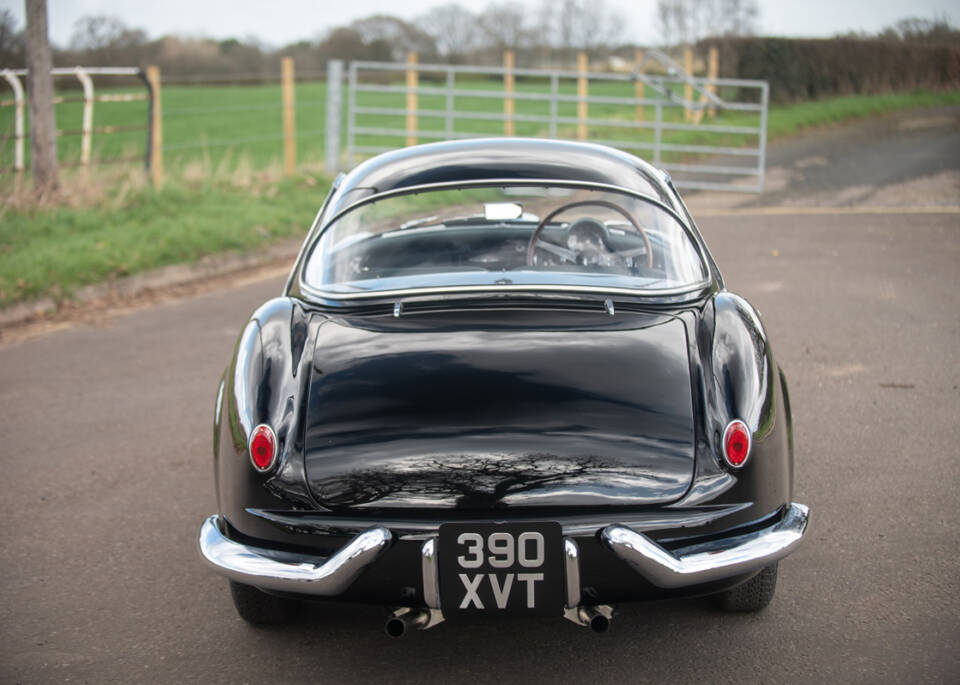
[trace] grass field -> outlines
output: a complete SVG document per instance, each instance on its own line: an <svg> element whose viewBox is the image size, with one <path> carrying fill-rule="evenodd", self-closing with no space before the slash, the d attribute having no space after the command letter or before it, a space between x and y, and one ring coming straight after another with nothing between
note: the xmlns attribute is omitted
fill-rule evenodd
<svg viewBox="0 0 960 685"><path fill-rule="evenodd" d="M324 84L308 83L297 86L298 159L305 163L303 172L294 179L281 179L276 171L282 144L279 86L172 86L163 89L165 160L169 180L160 192L146 186L138 167L100 166L86 185L78 184L63 202L41 207L6 200L0 211L0 307L45 296L68 299L78 287L168 264L190 262L221 250L249 250L286 236L303 235L330 183L316 164L323 157ZM960 103L960 91L840 98L770 108L768 127L770 139L795 134L802 129L898 109ZM145 121L146 104L142 103L97 103L94 125L134 125ZM94 137L95 154L103 158L142 153L145 131ZM455 132L493 135L502 131L502 122L459 120ZM57 106L58 127L79 128L81 105L72 103ZM592 108L589 116L625 120L634 117L633 107L609 105ZM502 101L463 97L456 106L476 111L502 112ZM366 95L357 104L402 108L402 95ZM79 137L61 137L60 156L68 163L79 156ZM403 116L360 119L361 125L403 129ZM516 113L546 113L546 103L517 100ZM545 135L544 125L518 122L517 135ZM12 132L11 107L0 108L0 134ZM0 168L12 163L11 140L0 146ZM421 96L420 108L443 109L442 98ZM422 118L421 129L443 129L443 119ZM363 143L402 145L403 140L370 137ZM743 123L748 114L720 115L722 123ZM560 105L559 116L575 117L575 103ZM535 92L544 85L519 82L518 92ZM596 126L589 131L593 140L615 133ZM698 142L697 132L684 132L674 140ZM730 136L723 142L711 138L710 144L739 144L738 136ZM593 94L631 95L620 87ZM476 88L493 88L490 82L473 82ZM573 84L564 84L560 92L573 93ZM635 140L642 141L649 132L636 132ZM559 133L572 137L573 124ZM678 120L683 113L676 109L671 116ZM0 184L9 186L9 173Z"/></svg>
<svg viewBox="0 0 960 685"><path fill-rule="evenodd" d="M228 168L244 160L257 168L278 161L282 153L281 93L279 84L262 85L166 86L162 87L164 153L167 167L175 168L199 161L213 170ZM297 83L295 91L298 159L313 164L323 159L326 118L326 84L321 82ZM146 143L146 130L94 135L93 156L101 161L144 154ZM117 127L146 126L147 102L109 102L94 104L94 125ZM503 101L496 98L459 96L454 103L457 111L481 115L503 113ZM590 127L590 139L620 139L626 142L652 142L653 131L608 127ZM458 118L453 125L454 134L495 135L504 133L503 122ZM405 95L389 93L359 93L356 104L360 107L405 108ZM70 102L57 105L57 123L59 129L79 130L82 118L82 103ZM361 115L356 118L357 126L405 130L404 115ZM600 104L591 106L589 117L618 120L633 120L634 107ZM59 157L67 166L79 161L80 137L74 134L59 137ZM591 84L590 95L634 97L632 84L599 82ZM404 145L405 136L359 135L356 142L361 145L393 147ZM547 115L550 107L546 99L536 101L516 99L516 115ZM459 89L503 92L502 81L472 79L456 83ZM517 93L549 96L550 89L548 80L519 80ZM520 122L516 123L516 135L548 136L547 124ZM420 95L420 110L443 110L447 104L443 96ZM419 122L420 131L444 131L445 121L440 117L421 116ZM13 134L12 107L0 107L0 134ZM13 158L12 141L8 140L0 148L0 168L11 166ZM102 89L97 93L144 93L143 86L133 81L131 87ZM558 103L559 117L576 117L576 103ZM574 80L561 80L559 93L569 96L577 94ZM559 137L574 137L575 125L565 124L558 129ZM682 110L670 108L665 116L674 121L682 120ZM729 117L747 125L757 125L759 118ZM419 142L437 140L438 136L420 135ZM346 137L346 105L344 101L342 130ZM74 98L78 92L65 90L57 93ZM436 87L441 85L423 80L422 87ZM646 116L654 116L650 106Z"/></svg>
<svg viewBox="0 0 960 685"><path fill-rule="evenodd" d="M166 165L172 169L191 161L230 166L243 157L256 166L263 166L279 158L282 152L281 94L279 85L221 86L166 86L162 88L164 154ZM298 149L304 161L322 159L326 86L322 83L307 83L296 86L296 117L298 125ZM93 135L93 158L101 160L145 154L147 131L141 130ZM146 126L148 103L140 102L97 102L94 107L94 126ZM82 119L82 103L72 102L56 105L57 128L75 130L80 128ZM61 162L69 166L79 160L81 138L75 134L58 138L58 151ZM13 134L13 108L4 106L0 111L0 136ZM14 162L12 141L7 139L0 148L0 167L7 168ZM144 93L143 85L133 87L104 89L96 92L122 93ZM57 91L58 96L77 97L77 91Z"/></svg>
<svg viewBox="0 0 960 685"><path fill-rule="evenodd" d="M201 164L208 172L229 171L239 164L248 164L256 168L278 162L282 154L281 96L279 83L266 85L164 86L162 90L164 155L166 167L173 172L190 164ZM769 138L790 134L806 126L858 117L893 109L960 101L960 92L838 98L795 105L771 107L768 124ZM315 165L323 160L324 148L326 83L309 81L295 86L298 161ZM145 154L146 130L93 135L93 157L102 161ZM108 102L94 104L94 127L146 126L147 102ZM756 136L678 131L665 131L664 144L756 145ZM588 139L638 145L653 142L653 130L611 126L589 126ZM548 115L549 83L543 79L517 81L517 93L542 95L542 100L515 100L516 115ZM501 99L460 96L454 101L455 110L479 115L503 113L503 103ZM615 104L591 104L588 117L619 123L635 121L635 107ZM457 118L452 131L461 135L502 135L504 122ZM359 107L405 108L405 95L389 93L359 93L356 100ZM405 116L360 114L356 121L358 127L405 130ZM56 106L58 128L76 131L81 126L82 106L78 101ZM598 81L590 84L590 96L634 97L632 83ZM58 139L59 156L64 166L75 164L79 160L80 136L66 134ZM756 113L721 112L716 120L704 119L704 123L754 127L760 123ZM405 136L358 135L356 143L367 146L397 147L405 144ZM502 82L490 80L457 81L458 89L503 92ZM516 135L548 136L546 123L516 122ZM13 139L6 137L0 143L0 169L8 169L13 163ZM13 107L0 107L0 137L13 134ZM443 111L446 105L444 96L420 95L419 109ZM421 131L445 131L444 118L421 116L418 123ZM560 102L557 113L561 117L576 118L576 103ZM677 106L664 108L665 121L682 122L683 110ZM144 87L133 79L130 86L96 91L144 93ZM575 96L577 84L571 79L561 79L559 93ZM575 138L576 124L560 124L558 137ZM664 163L679 160L678 154L664 154ZM644 110L648 122L654 118L653 106ZM346 136L346 105L344 101L342 130ZM78 91L61 90L58 94L77 97ZM438 139L421 134L419 143ZM422 81L420 86L435 87L441 84ZM733 100L736 92L720 93Z"/></svg>

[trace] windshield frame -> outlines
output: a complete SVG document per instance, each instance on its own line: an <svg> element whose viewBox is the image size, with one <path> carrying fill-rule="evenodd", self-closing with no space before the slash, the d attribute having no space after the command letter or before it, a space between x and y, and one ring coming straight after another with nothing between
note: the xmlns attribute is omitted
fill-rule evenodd
<svg viewBox="0 0 960 685"><path fill-rule="evenodd" d="M713 285L716 276L704 242L696 229L674 208L657 198L643 193L611 184L557 179L527 179L503 178L492 179L466 180L409 186L371 194L335 211L318 229L316 223L302 250L296 267L298 288L301 293L320 300L337 301L386 299L409 296L427 295L472 294L535 293L539 292L623 295L638 297L671 297L700 292ZM555 284L422 286L396 289L351 292L331 291L313 285L305 280L306 269L324 233L343 216L363 206L389 198L435 191L509 186L540 187L560 187L613 192L641 200L666 212L679 224L693 244L706 277L700 281L672 288L627 288L623 287ZM321 221L323 212L319 213L316 222Z"/></svg>

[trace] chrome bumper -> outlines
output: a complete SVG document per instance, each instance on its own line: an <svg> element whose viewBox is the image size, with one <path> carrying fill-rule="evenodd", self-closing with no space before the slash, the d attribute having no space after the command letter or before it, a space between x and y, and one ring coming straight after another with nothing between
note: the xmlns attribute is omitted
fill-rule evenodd
<svg viewBox="0 0 960 685"><path fill-rule="evenodd" d="M808 525L809 508L801 504L791 504L779 522L758 531L668 551L643 534L623 525L609 525L599 532L604 545L652 584L669 589L709 582L758 570L786 556L799 545ZM202 525L199 538L199 551L204 561L217 572L232 580L264 589L333 597L345 591L363 571L391 545L394 537L386 527L373 527L361 533L328 559L261 549L231 540L220 531L216 516L210 516ZM438 586L436 539L431 537L423 545L421 556L425 605L441 619ZM566 537L564 550L567 610L576 610L580 603L579 552L575 541Z"/></svg>
<svg viewBox="0 0 960 685"><path fill-rule="evenodd" d="M204 521L199 535L199 551L204 561L216 571L232 580L264 589L325 596L333 596L343 593L368 565L390 546L392 539L391 531L382 527L371 528L361 533L327 560L304 555L282 554L238 543L224 536L217 523L217 516L211 516Z"/></svg>
<svg viewBox="0 0 960 685"><path fill-rule="evenodd" d="M795 503L790 505L781 520L772 526L750 533L668 551L643 534L625 526L611 525L601 530L601 540L610 550L651 583L662 588L675 588L709 582L758 570L788 555L799 545L808 525L809 507Z"/></svg>

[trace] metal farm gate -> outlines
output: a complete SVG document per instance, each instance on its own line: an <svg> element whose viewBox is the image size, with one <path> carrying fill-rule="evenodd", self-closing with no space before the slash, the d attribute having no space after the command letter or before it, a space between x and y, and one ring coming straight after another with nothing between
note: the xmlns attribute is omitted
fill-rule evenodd
<svg viewBox="0 0 960 685"><path fill-rule="evenodd" d="M152 130L149 119L142 124L115 125L94 127L94 103L134 102L145 101L150 102L149 116L152 111L154 88L144 71L136 67L78 67L52 68L50 74L55 77L74 77L79 80L82 90L79 96L56 96L53 100L54 104L73 103L82 103L82 116L79 128L58 129L56 136L81 136L79 158L75 163L86 169L92 162L92 140L95 133L99 135L138 131L147 132L146 155L120 156L96 159L96 163L137 161L145 160L149 168ZM25 156L25 113L27 101L21 79L27 76L27 69L0 69L0 76L10 86L14 98L0 100L0 107L13 107L13 134L0 137L2 141L13 140L13 165L9 168L0 168L0 173L12 171L19 177L26 167ZM95 93L93 78L98 76L117 77L136 77L144 83L146 90L142 93L113 92ZM71 165L60 160L60 166Z"/></svg>
<svg viewBox="0 0 960 685"><path fill-rule="evenodd" d="M649 51L666 70L666 74L588 72L584 59L576 71L424 64L351 61L347 77L346 162L350 167L366 156L419 142L512 135L584 140L633 152L669 172L677 186L684 188L754 192L763 190L769 89L765 81L692 77L659 51ZM339 62L330 75L332 100L340 100L334 84L341 83Z"/></svg>

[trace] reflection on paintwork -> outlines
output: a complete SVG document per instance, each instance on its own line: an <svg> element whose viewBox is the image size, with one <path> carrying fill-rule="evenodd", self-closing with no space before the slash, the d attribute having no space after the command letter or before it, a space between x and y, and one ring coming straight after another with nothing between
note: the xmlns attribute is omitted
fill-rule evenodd
<svg viewBox="0 0 960 685"><path fill-rule="evenodd" d="M730 419L738 418L744 421L755 432L763 422L763 414L769 403L771 372L768 363L766 338L759 320L748 303L735 295L725 293L716 297L716 333L713 340L714 368L721 391L721 396L726 399Z"/></svg>
<svg viewBox="0 0 960 685"><path fill-rule="evenodd" d="M685 491L689 477L689 460L683 457L664 457L657 470L635 467L636 459L622 460L536 453L526 454L427 454L402 457L380 454L380 458L369 458L364 452L360 459L317 459L308 465L311 480L327 506L432 506L474 508L503 505L542 506L563 502L569 504L622 504L626 500L633 504L648 504ZM388 445L406 453L405 446ZM509 434L502 441L511 441Z"/></svg>
<svg viewBox="0 0 960 685"><path fill-rule="evenodd" d="M239 341L233 378L233 405L234 409L231 413L231 425L235 444L238 450L245 449L247 439L256 422L255 418L256 402L256 393L260 388L261 357L260 353L259 326L255 321L251 321L245 328Z"/></svg>
<svg viewBox="0 0 960 685"><path fill-rule="evenodd" d="M391 336L334 321L322 327L317 340L305 438L307 479L314 494L326 507L360 506L457 507L642 504L673 502L685 493L692 477L694 431L684 324L676 319L635 316L632 325L584 335L579 331L543 330L528 326L536 313L502 313L499 330L460 329L438 333L433 325L411 328L409 320Z"/></svg>
<svg viewBox="0 0 960 685"><path fill-rule="evenodd" d="M707 502L715 499L734 486L737 481L736 476L726 471L715 472L696 479L693 485L678 506L694 506L703 502Z"/></svg>

